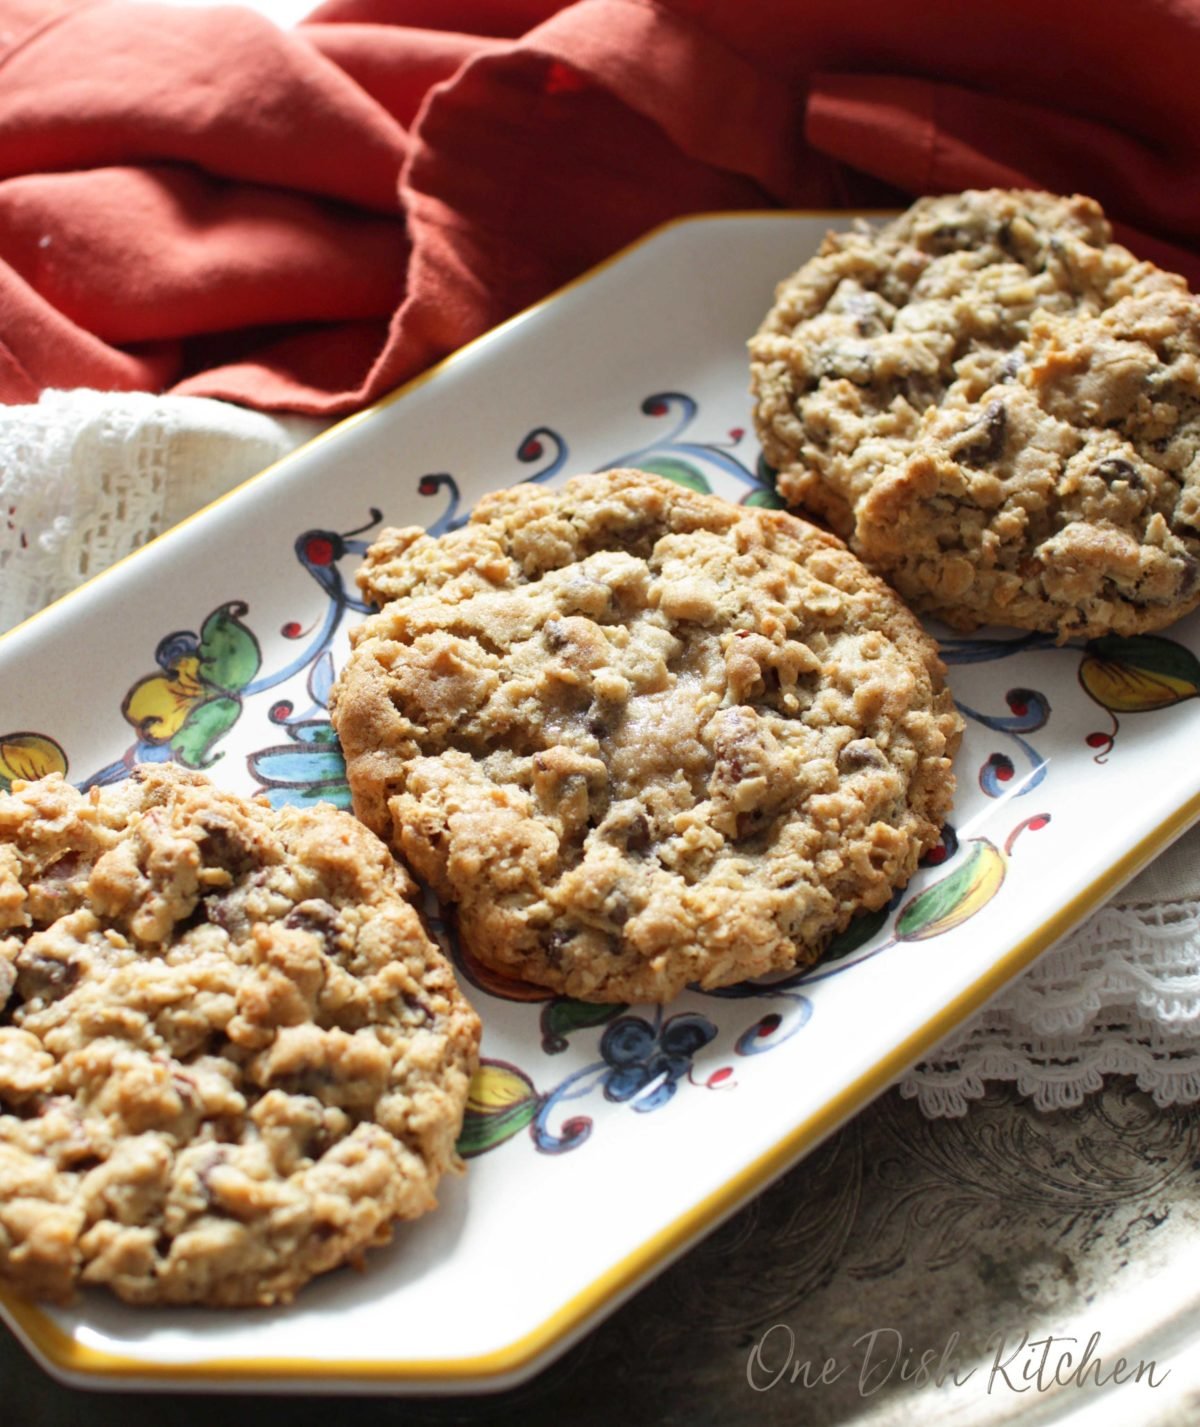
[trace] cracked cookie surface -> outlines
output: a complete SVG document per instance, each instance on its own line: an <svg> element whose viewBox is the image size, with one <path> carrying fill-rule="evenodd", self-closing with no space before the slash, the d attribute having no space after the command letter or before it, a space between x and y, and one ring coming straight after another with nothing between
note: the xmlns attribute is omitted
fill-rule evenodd
<svg viewBox="0 0 1200 1427"><path fill-rule="evenodd" d="M916 607L965 630L991 621L1051 632L1061 638L1157 630L1199 604L1200 382L1197 304L1181 278L1138 260L1114 242L1100 208L1089 199L993 190L923 200L882 229L829 236L818 255L780 286L775 306L751 344L756 423L785 499L821 515Z"/></svg>
<svg viewBox="0 0 1200 1427"><path fill-rule="evenodd" d="M359 626L331 703L357 811L455 911L466 948L490 967L584 999L667 1000L693 981L709 988L811 961L856 912L883 906L937 839L952 796L951 758L962 729L933 643L893 593L831 536L784 513L738 507L635 470L576 477L559 490L525 485L484 498L465 527L435 539L418 529L386 530L370 550L358 581L379 612Z"/></svg>
<svg viewBox="0 0 1200 1427"><path fill-rule="evenodd" d="M5 1001L0 1037L0 1279L33 1296L65 1301L78 1286L105 1285L126 1301L259 1306L289 1300L307 1280L387 1241L392 1223L433 1209L437 1179L460 1165L454 1148L477 1048L478 1022L408 899L412 881L359 822L329 807L278 810L221 792L202 777L167 766L142 766L124 783L83 796L57 775L0 795L0 989Z"/></svg>

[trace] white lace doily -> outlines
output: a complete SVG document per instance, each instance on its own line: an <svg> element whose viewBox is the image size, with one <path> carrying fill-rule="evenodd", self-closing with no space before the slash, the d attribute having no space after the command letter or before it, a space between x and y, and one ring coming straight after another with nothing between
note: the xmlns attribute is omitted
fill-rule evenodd
<svg viewBox="0 0 1200 1427"><path fill-rule="evenodd" d="M282 420L220 402L196 398L160 397L144 393L49 392L36 405L0 408L0 630L7 629L283 455L320 428L321 423L295 418Z"/></svg>
<svg viewBox="0 0 1200 1427"><path fill-rule="evenodd" d="M1100 1089L1106 1074L1129 1075L1162 1106L1200 1100L1200 900L1107 904L1016 981L982 1013L963 1026L901 1081L901 1091L930 1115L963 1115L991 1079L1012 1082L1041 1109L1063 1108ZM1200 835L1193 833L1161 858L1186 869L1200 858ZM1136 883L1125 896L1143 894Z"/></svg>
<svg viewBox="0 0 1200 1427"><path fill-rule="evenodd" d="M962 1115L991 1079L1012 1082L1040 1108L1070 1105L1100 1088L1106 1074L1130 1075L1162 1105L1200 1100L1200 833L1198 829L1161 856L1112 904L1105 906L904 1078L900 1089L931 1116ZM36 406L0 408L0 630L9 627L306 440L321 424L299 419L280 420L212 400L85 392L48 392Z"/></svg>

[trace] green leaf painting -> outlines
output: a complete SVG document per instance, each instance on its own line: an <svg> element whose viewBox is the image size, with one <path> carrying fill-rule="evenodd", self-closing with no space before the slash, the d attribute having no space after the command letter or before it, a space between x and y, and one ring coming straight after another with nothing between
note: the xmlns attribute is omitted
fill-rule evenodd
<svg viewBox="0 0 1200 1427"><path fill-rule="evenodd" d="M911 899L902 909L896 921L896 936L899 941L924 940L944 933L976 914L997 893L1005 875L1005 858L987 838L973 839L964 860L944 877Z"/></svg>
<svg viewBox="0 0 1200 1427"><path fill-rule="evenodd" d="M237 616L246 612L246 606L238 601L220 607L208 616L200 630L198 675L209 685L228 693L239 691L253 679L261 664L261 653L256 638Z"/></svg>

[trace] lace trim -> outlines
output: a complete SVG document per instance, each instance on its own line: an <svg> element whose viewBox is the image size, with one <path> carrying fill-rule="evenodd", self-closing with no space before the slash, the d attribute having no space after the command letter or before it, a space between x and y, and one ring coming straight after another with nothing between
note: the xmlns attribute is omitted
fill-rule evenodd
<svg viewBox="0 0 1200 1427"><path fill-rule="evenodd" d="M983 1097L987 1080L1011 1082L1041 1110L1078 1105L1084 1096L1099 1090L1106 1074L1130 1075L1161 1107L1200 1100L1200 900L1105 907L900 1081L901 1094L918 1100L922 1112L935 1117L965 1115L971 1101Z"/></svg>
<svg viewBox="0 0 1200 1427"><path fill-rule="evenodd" d="M36 406L8 407L0 417L0 630L12 626L267 465L321 427L321 423L274 418L215 401L135 393L63 392L45 392Z"/></svg>

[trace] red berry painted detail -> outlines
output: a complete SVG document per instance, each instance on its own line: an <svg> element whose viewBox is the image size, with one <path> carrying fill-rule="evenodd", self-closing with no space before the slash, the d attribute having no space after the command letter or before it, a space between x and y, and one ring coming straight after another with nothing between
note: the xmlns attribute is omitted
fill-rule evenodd
<svg viewBox="0 0 1200 1427"><path fill-rule="evenodd" d="M532 461L538 459L542 456L544 449L542 442L534 438L530 438L522 446L518 454L519 458L524 461Z"/></svg>
<svg viewBox="0 0 1200 1427"><path fill-rule="evenodd" d="M269 711L269 720L274 723L283 723L293 712L294 706L291 701L281 700L274 704Z"/></svg>
<svg viewBox="0 0 1200 1427"><path fill-rule="evenodd" d="M439 487L439 483L433 475L423 475L418 482L418 493L423 496L432 496L436 494Z"/></svg>
<svg viewBox="0 0 1200 1427"><path fill-rule="evenodd" d="M301 624L296 621L289 621L282 626L280 632L283 637L289 639L297 639L303 632Z"/></svg>
<svg viewBox="0 0 1200 1427"><path fill-rule="evenodd" d="M1027 825L1028 829L1034 831L1040 830L1049 824L1050 820L1049 815L1038 815L1029 820Z"/></svg>
<svg viewBox="0 0 1200 1427"><path fill-rule="evenodd" d="M778 1029L781 1022L781 1017L774 1012L763 1017L756 1031L757 1036L761 1038L768 1036Z"/></svg>
<svg viewBox="0 0 1200 1427"><path fill-rule="evenodd" d="M730 429L729 434L730 439L735 443L740 442L745 434L744 428L738 427Z"/></svg>
<svg viewBox="0 0 1200 1427"><path fill-rule="evenodd" d="M325 566L332 564L334 557L334 548L331 541L323 537L313 537L305 543L305 557L312 565Z"/></svg>
<svg viewBox="0 0 1200 1427"><path fill-rule="evenodd" d="M656 401L648 404L645 408L646 414L656 417L660 417L667 414L668 408L666 403L660 401Z"/></svg>
<svg viewBox="0 0 1200 1427"><path fill-rule="evenodd" d="M726 1081L732 1076L733 1072L732 1067L727 1066L719 1069L712 1073L706 1082L709 1087L714 1087Z"/></svg>
<svg viewBox="0 0 1200 1427"><path fill-rule="evenodd" d="M1096 748L1102 748L1110 745L1112 741L1111 735L1101 732L1093 732L1086 736L1086 742L1089 747Z"/></svg>

